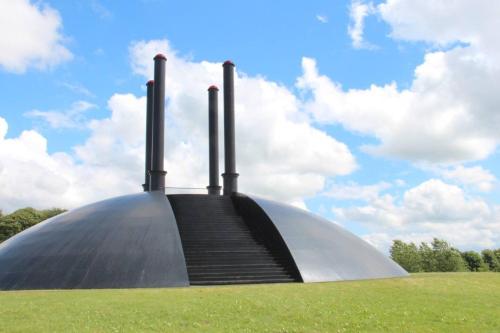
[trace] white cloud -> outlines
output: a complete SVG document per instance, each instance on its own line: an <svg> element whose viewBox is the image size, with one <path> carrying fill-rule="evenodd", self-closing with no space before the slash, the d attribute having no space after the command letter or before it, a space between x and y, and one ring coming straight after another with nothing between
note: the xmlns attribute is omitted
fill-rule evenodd
<svg viewBox="0 0 500 333"><path fill-rule="evenodd" d="M86 203L117 195L141 191L144 175L145 98L127 94L115 94L108 101L111 116L98 120L82 121L90 131L89 137L84 143L73 148L74 154L48 154L46 139L35 131L26 131L16 138L6 138L7 123L0 117L0 202L4 211L26 206L71 208ZM236 102L237 170L240 174L240 190L245 193L254 193L300 205L305 197L314 195L322 190L327 177L348 174L356 167L355 160L346 145L312 126L300 108L300 102L287 88L259 77L249 77L237 72L236 79ZM147 79L152 77L152 57L159 52L165 52L169 58L167 65L166 155L167 186L182 187L206 187L208 180L207 87L213 83L220 84L222 71L221 63L193 62L178 56L168 45L167 41L137 42L131 46L132 68ZM71 126L75 120L67 114L38 112L37 116L42 116L54 126ZM223 168L222 130L220 130L221 173Z"/></svg>
<svg viewBox="0 0 500 333"><path fill-rule="evenodd" d="M480 62L467 56L468 50L459 48L448 52L435 52L426 55L425 62L415 70L415 79L409 89L399 89L395 83L382 86L373 85L367 89L357 89L343 90L341 86L325 76L319 74L314 59L303 58L304 75L297 80L297 86L303 90L312 92L312 97L305 106L319 123L339 123L349 130L364 134L368 134L378 139L381 144L365 146L365 151L380 155L392 156L413 161L421 161L433 163L455 163L464 161L484 159L493 153L500 139L499 132L493 128L500 128L500 113L497 108L500 103L500 95L493 90L494 82L500 80L500 69L487 68Z"/></svg>
<svg viewBox="0 0 500 333"><path fill-rule="evenodd" d="M6 121L0 117L0 194L2 209L7 212L13 209L28 206L36 206L43 202L44 207L58 206L65 203L65 190L70 184L64 174L65 170L62 166L70 157L65 154L48 155L47 150L47 140L35 131L25 131L16 139L6 139L7 127Z"/></svg>
<svg viewBox="0 0 500 333"><path fill-rule="evenodd" d="M430 179L413 188L408 190L399 198L386 194L367 198L365 205L342 208L333 208L337 219L346 226L351 222L357 222L363 224L369 231L364 238L381 249L386 250L393 239L400 239L414 242L429 241L434 237L442 238L463 249L493 247L500 245L500 208L489 204L479 198L470 196L459 187L445 183L437 179Z"/></svg>
<svg viewBox="0 0 500 333"><path fill-rule="evenodd" d="M350 220L370 223L374 221L373 216L379 216L378 222L390 226L398 225L400 226L418 223L435 222L442 222L465 221L482 216L487 216L490 212L488 205L480 199L466 196L463 190L458 186L447 184L440 180L436 179L430 179L413 188L406 191L403 195L401 203L397 203L396 198L389 194L380 195L376 193L365 197L369 205L357 207L336 209L335 212L344 220L350 219Z"/></svg>
<svg viewBox="0 0 500 333"><path fill-rule="evenodd" d="M84 128L86 125L86 118L84 114L88 110L98 107L93 104L86 101L77 101L71 105L71 107L67 110L63 111L49 110L51 111L32 110L24 114L31 118L40 119L48 123L50 127L55 128Z"/></svg>
<svg viewBox="0 0 500 333"><path fill-rule="evenodd" d="M480 166L466 167L460 165L453 168L441 170L440 172L444 178L452 180L460 184L467 186L472 186L477 189L484 192L488 192L492 190L497 180L495 176L489 171Z"/></svg>
<svg viewBox="0 0 500 333"><path fill-rule="evenodd" d="M376 184L372 185L360 185L354 182L347 184L343 184L335 183L330 186L330 189L322 194L336 199L345 200L368 200L376 198L379 196L380 192L389 189L392 185L387 182L380 182Z"/></svg>
<svg viewBox="0 0 500 333"><path fill-rule="evenodd" d="M376 47L369 43L364 40L364 23L367 16L372 15L376 13L376 9L371 2L367 3L361 0L352 0L349 11L350 21L348 28L348 34L350 37L352 42L352 46L357 49L364 48L371 49Z"/></svg>
<svg viewBox="0 0 500 333"><path fill-rule="evenodd" d="M458 186L447 184L440 180L436 179L431 179L405 192L403 198L403 205L407 211L408 217L407 219L409 223L422 222L442 221L446 222L463 220L467 221L480 216L484 216L489 214L489 209L486 203L480 199L467 197L462 189Z"/></svg>
<svg viewBox="0 0 500 333"><path fill-rule="evenodd" d="M92 0L90 4L90 7L92 11L102 19L108 19L112 17L113 15L111 11L104 6L101 2L96 0Z"/></svg>
<svg viewBox="0 0 500 333"><path fill-rule="evenodd" d="M414 41L425 41L440 46L448 46L457 42L468 43L479 52L483 52L492 56L496 54L497 58L500 51L500 45L497 41L497 32L499 28L498 16L500 18L500 2L484 0L479 1L459 0L447 0L443 1L423 0L418 1L406 0L388 0L377 7L383 20L390 24L392 29L391 36L396 39Z"/></svg>
<svg viewBox="0 0 500 333"><path fill-rule="evenodd" d="M401 227L404 223L404 215L400 207L398 207L393 196L389 194L384 194L368 200L368 204L363 206L354 206L346 208L333 208L333 211L339 221L343 223L352 222L357 222L371 226L371 224L379 224L394 227Z"/></svg>
<svg viewBox="0 0 500 333"><path fill-rule="evenodd" d="M62 21L58 12L46 4L39 1L32 3L28 0L0 0L0 48L2 51L0 54L0 65L4 70L16 73L23 73L30 67L41 69L49 68L68 60L72 59L72 54L64 45L64 38L61 33L62 25Z"/></svg>
<svg viewBox="0 0 500 333"><path fill-rule="evenodd" d="M73 208L79 205L122 194L138 192L143 178L143 137L145 98L137 98L132 95L114 95L110 100L111 118L91 122L92 134L84 145L75 147L76 154L58 153L50 154L47 150L47 140L35 130L23 131L18 138L6 138L8 127L6 121L0 117L0 198L1 208L5 213L18 208L29 206L40 208L56 207Z"/></svg>
<svg viewBox="0 0 500 333"><path fill-rule="evenodd" d="M317 14L316 17L317 20L322 23L328 23L328 17L325 15L323 15Z"/></svg>
<svg viewBox="0 0 500 333"><path fill-rule="evenodd" d="M91 91L81 84L79 83L62 82L59 84L63 87L64 87L77 94L83 95L90 98L96 97L95 96Z"/></svg>
<svg viewBox="0 0 500 333"><path fill-rule="evenodd" d="M500 96L496 88L500 78L500 46L496 37L499 29L500 3L488 1L471 2L466 0L448 1L430 1L390 0L377 6L376 10L392 29L392 37L396 39L427 42L439 46L447 46L446 50L435 50L426 54L422 64L415 68L413 81L408 88L402 89L395 83L371 86L365 89L343 89L339 83L319 73L314 59L303 58L303 75L297 82L298 87L312 96L306 107L318 123L337 123L352 131L378 138L379 144L364 146L365 151L375 154L389 156L413 161L446 164L484 159L493 154L500 140ZM355 23L352 29L354 40L362 40L356 32ZM358 17L365 17L366 10L359 10ZM353 8L364 4L354 1Z"/></svg>
<svg viewBox="0 0 500 333"><path fill-rule="evenodd" d="M395 182L396 185L400 187L406 186L406 182L402 179L396 179Z"/></svg>
<svg viewBox="0 0 500 333"><path fill-rule="evenodd" d="M131 94L115 94L108 100L108 107L111 111L111 117L97 120L91 120L87 125L91 131L91 134L84 144L75 147L76 155L80 161L84 161L86 165L91 166L103 167L122 172L138 174L142 177L142 172L136 168L143 168L143 163L138 161L144 159L144 149L145 113L145 97L137 97ZM137 187L141 184L137 182ZM136 177L133 179L141 179Z"/></svg>

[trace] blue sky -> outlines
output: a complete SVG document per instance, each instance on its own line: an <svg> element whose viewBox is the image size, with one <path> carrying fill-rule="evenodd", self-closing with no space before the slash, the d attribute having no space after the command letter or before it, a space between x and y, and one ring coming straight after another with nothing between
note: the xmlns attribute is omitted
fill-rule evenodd
<svg viewBox="0 0 500 333"><path fill-rule="evenodd" d="M156 51L167 54L167 168L171 185L206 186L205 87L220 82L220 62L230 58L237 64L239 104L239 167L243 190L296 204L336 221L384 250L394 237L418 242L441 236L461 248L500 247L500 204L497 178L500 119L497 115L500 99L491 87L500 79L499 47L494 35L498 5L454 1L443 7L428 0L417 4L404 0L370 1L315 1L302 3L255 1L246 4L227 1L187 2L148 0L123 2L98 0L58 1L17 0L0 4L0 45L6 54L0 57L0 186L0 208L7 212L28 205L39 207L73 207L114 195L140 191L143 141L144 84L151 76L152 57ZM455 19L458 14L464 15L461 25ZM478 24L477 17L492 24ZM28 194L15 195L21 189Z"/></svg>

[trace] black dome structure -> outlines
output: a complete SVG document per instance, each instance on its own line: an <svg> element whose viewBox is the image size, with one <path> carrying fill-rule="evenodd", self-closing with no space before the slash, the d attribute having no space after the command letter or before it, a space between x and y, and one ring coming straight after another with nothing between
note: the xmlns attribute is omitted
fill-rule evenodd
<svg viewBox="0 0 500 333"><path fill-rule="evenodd" d="M139 288L248 283L299 282L317 282L398 277L406 276L407 272L366 242L335 224L311 213L288 205L238 192L234 140L234 64L228 60L224 64L224 141L225 165L223 195L219 186L217 108L218 89L214 86L209 87L209 152L210 164L208 194L165 194L165 172L163 167L165 76L165 57L159 54L155 58L155 80L147 83L146 167L144 192L113 198L81 207L54 217L24 231L0 244L0 290L102 288Z"/></svg>

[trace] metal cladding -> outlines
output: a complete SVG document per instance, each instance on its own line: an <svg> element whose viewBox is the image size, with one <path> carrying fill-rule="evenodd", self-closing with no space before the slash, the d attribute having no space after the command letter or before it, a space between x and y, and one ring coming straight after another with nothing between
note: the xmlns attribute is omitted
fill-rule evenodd
<svg viewBox="0 0 500 333"><path fill-rule="evenodd" d="M241 281L224 283L252 283L273 282L273 276L281 270L296 269L297 275L291 274L292 281L313 282L399 277L408 275L402 268L364 241L335 224L301 209L268 200L243 196L177 195L177 200L160 192L146 192L102 201L61 214L26 230L0 244L0 290L173 287L197 284L219 284L227 275L216 277L224 269ZM281 265L271 276L259 268L270 264ZM244 255L254 234L259 238L251 255ZM200 252L200 246L207 245L207 237L213 241L212 247ZM268 244L271 252L262 251L263 244ZM179 203L184 203L184 213L180 212ZM238 241L233 240L235 232L239 232ZM232 225L235 220L240 220L239 225ZM247 264L257 260L258 265ZM249 276L261 279L251 281ZM270 260L269 254L279 261ZM197 271L189 272L198 265Z"/></svg>
<svg viewBox="0 0 500 333"><path fill-rule="evenodd" d="M230 195L238 192L238 186L237 181L238 173L236 173L235 141L235 122L234 99L234 69L235 65L230 61L226 61L223 65L224 108L224 142L225 164L225 172L222 174L223 178L223 195Z"/></svg>
<svg viewBox="0 0 500 333"><path fill-rule="evenodd" d="M344 280L356 280L407 276L409 274L397 264L363 240L337 225L325 219L301 209L280 203L252 196L251 198L261 207L274 224L285 242L301 275L304 282L320 282Z"/></svg>
<svg viewBox="0 0 500 333"><path fill-rule="evenodd" d="M54 217L24 231L0 244L0 290L33 289L132 288L187 286L189 283L183 250L176 221L170 203L161 192L148 192L118 197L85 206Z"/></svg>
<svg viewBox="0 0 500 333"><path fill-rule="evenodd" d="M159 54L154 57L154 83L153 124L152 155L152 168L150 172L150 187L151 191L165 191L165 177L166 173L164 170L164 127L165 89L165 72L166 56Z"/></svg>
<svg viewBox="0 0 500 333"><path fill-rule="evenodd" d="M209 186L207 186L208 194L215 195L220 195L221 186L219 186L219 158L218 135L218 88L215 86L210 86L208 90L208 100L209 106L208 110L209 116Z"/></svg>
<svg viewBox="0 0 500 333"><path fill-rule="evenodd" d="M145 183L143 184L143 188L145 192L150 191L150 172L152 169L152 139L153 125L154 91L154 80L147 81L147 104L146 123L146 127L145 164Z"/></svg>

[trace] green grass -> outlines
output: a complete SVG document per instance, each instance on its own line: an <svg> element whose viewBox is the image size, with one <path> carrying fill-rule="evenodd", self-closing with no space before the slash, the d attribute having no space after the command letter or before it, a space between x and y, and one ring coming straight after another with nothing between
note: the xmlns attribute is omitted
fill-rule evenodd
<svg viewBox="0 0 500 333"><path fill-rule="evenodd" d="M500 332L500 273L436 273L432 274L415 274L408 278L364 281L306 284L289 284L163 289L107 290L49 291L0 292L0 332L136 332L140 331L165 332L399 332Z"/></svg>

